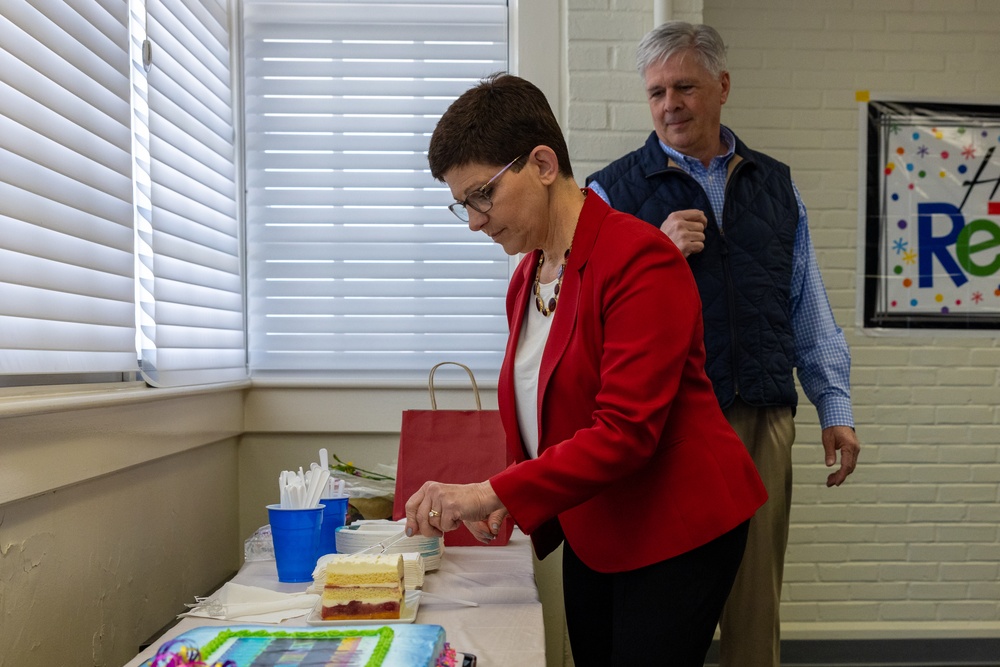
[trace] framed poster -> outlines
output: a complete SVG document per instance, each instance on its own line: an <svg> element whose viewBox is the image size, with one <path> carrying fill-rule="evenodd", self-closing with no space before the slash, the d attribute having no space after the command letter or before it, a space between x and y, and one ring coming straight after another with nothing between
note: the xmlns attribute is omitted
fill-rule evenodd
<svg viewBox="0 0 1000 667"><path fill-rule="evenodd" d="M861 213L862 284L859 299L860 326L869 330L992 330L1000 327L1000 106L991 105L869 100L862 103L862 158L864 162Z"/></svg>

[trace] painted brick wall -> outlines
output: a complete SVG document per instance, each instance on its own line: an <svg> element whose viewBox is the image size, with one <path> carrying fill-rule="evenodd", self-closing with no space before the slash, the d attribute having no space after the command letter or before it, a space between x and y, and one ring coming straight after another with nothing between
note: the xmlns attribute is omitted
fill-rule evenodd
<svg viewBox="0 0 1000 667"><path fill-rule="evenodd" d="M996 337L865 335L856 327L858 196L858 90L904 94L914 98L1000 100L1000 1L983 0L707 0L700 2L673 2L673 17L716 26L728 43L732 90L722 118L750 145L788 163L810 213L811 233L835 315L852 348L855 415L863 448L859 470L840 489L827 489L816 413L804 398L798 414L793 518L783 601L785 637L964 636L1000 634L1000 349ZM578 179L640 144L652 128L633 61L635 44L653 24L652 1L568 0L568 85L566 129Z"/></svg>

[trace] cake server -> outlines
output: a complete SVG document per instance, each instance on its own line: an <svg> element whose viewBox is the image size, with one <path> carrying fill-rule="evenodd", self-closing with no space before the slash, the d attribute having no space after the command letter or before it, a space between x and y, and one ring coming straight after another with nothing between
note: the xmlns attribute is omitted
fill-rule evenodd
<svg viewBox="0 0 1000 667"><path fill-rule="evenodd" d="M388 548L407 538L405 531L402 531L386 539L376 543L356 553L374 553L385 554Z"/></svg>

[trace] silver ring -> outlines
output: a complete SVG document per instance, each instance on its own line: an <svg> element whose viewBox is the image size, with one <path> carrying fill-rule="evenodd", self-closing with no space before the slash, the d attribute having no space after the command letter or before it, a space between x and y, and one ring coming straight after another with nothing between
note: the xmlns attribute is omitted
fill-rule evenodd
<svg viewBox="0 0 1000 667"><path fill-rule="evenodd" d="M440 511L439 513L437 510L431 509L428 514L428 518L432 518L440 516Z"/></svg>

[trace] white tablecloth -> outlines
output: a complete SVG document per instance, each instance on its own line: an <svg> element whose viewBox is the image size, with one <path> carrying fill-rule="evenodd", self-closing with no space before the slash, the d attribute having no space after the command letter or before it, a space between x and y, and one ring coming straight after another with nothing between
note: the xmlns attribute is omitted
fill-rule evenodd
<svg viewBox="0 0 1000 667"><path fill-rule="evenodd" d="M542 609L534 579L530 540L516 529L509 543L502 547L447 547L439 569L426 574L423 589L431 593L477 602L477 608L426 598L421 600L415 623L436 624L444 626L449 643L458 651L477 655L479 667L545 667L545 643ZM275 561L258 561L245 564L233 579L237 583L285 592L303 591L309 585L278 583ZM192 628L207 625L239 625L239 621L216 621L211 619L186 617L182 619L150 647L131 660L125 667L137 667L154 655L160 644ZM283 622L282 626L307 626L303 616Z"/></svg>

